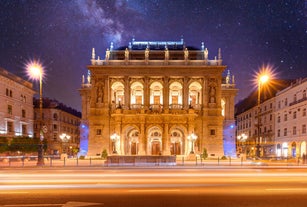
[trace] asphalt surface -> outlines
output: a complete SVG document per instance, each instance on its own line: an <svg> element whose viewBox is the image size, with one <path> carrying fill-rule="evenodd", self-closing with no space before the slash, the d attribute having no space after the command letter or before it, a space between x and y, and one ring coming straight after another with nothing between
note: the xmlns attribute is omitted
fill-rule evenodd
<svg viewBox="0 0 307 207"><path fill-rule="evenodd" d="M84 167L80 168L70 167L32 167L26 168L0 168L0 205L6 207L62 206L66 207L83 206L107 206L114 207L121 206L125 207L140 206L152 207L168 206L182 207L189 206L225 206L229 207L246 206L258 206L267 207L276 206L280 207L291 206L306 206L307 200L307 169L300 167L276 167L272 168L264 167L236 168L194 168L190 167L156 168L129 168L115 167L111 168L93 167Z"/></svg>

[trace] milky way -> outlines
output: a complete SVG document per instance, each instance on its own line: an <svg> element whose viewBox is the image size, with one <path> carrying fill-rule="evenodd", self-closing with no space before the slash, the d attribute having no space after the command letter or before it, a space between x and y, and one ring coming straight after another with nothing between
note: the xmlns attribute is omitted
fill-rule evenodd
<svg viewBox="0 0 307 207"><path fill-rule="evenodd" d="M62 1L56 0L1 0L0 5L0 67L26 79L24 68L25 63L32 58L40 59L45 66L46 74L44 81L44 96L57 99L67 105L80 110L81 106L80 96L77 91L80 87L82 75L87 73L86 65L90 64L91 48L95 47L97 55L103 56L112 41L116 47L127 45L133 37L137 40L179 40L182 36L188 46L200 47L202 41L209 50L209 58L213 59L217 54L218 48L222 48L223 61L236 79L237 86L240 90L237 100L245 97L250 92L246 86L251 85L254 72L264 64L272 64L278 73L278 78L291 79L307 76L306 61L307 14L305 1L285 0L186 0L104 0L100 1L66 0Z"/></svg>

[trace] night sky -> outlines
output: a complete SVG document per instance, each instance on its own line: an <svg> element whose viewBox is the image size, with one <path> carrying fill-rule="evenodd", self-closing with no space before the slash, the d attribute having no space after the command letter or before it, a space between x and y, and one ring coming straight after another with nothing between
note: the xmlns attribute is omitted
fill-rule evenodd
<svg viewBox="0 0 307 207"><path fill-rule="evenodd" d="M81 85L82 76L87 74L86 66L90 64L91 50L94 46L98 55L103 58L108 47L112 41L115 47L126 45L133 37L137 40L174 40L179 41L182 35L187 46L200 47L202 41L209 50L209 60L217 56L218 47L222 49L223 62L235 77L237 86L240 90L237 101L247 96L252 85L253 74L263 65L271 64L278 73L277 78L292 79L303 77L307 77L307 68L306 46L307 40L307 1L300 0L100 0L87 1L79 0L0 0L0 67L26 79L24 66L26 62L33 59L40 59L44 65L47 76L44 80L43 89L44 97L54 98L67 105L81 111L81 101L78 91ZM33 85L38 91L38 82Z"/></svg>

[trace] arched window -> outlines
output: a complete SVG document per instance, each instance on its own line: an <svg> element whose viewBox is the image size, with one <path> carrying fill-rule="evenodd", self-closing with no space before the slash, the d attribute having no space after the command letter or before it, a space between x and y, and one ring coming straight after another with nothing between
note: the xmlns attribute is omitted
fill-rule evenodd
<svg viewBox="0 0 307 207"><path fill-rule="evenodd" d="M171 108L182 108L182 84L178 82L174 82L170 85L169 90L170 88L169 95L169 103Z"/></svg>
<svg viewBox="0 0 307 207"><path fill-rule="evenodd" d="M163 104L163 87L161 83L159 82L153 82L150 86L150 104Z"/></svg>
<svg viewBox="0 0 307 207"><path fill-rule="evenodd" d="M125 104L124 99L124 87L123 83L119 82L116 82L112 84L111 89L112 90L111 93L111 99L113 104L118 105L123 105Z"/></svg>
<svg viewBox="0 0 307 207"><path fill-rule="evenodd" d="M134 82L131 86L131 107L134 108L141 108L143 106L144 102L144 91L142 83L138 82Z"/></svg>
<svg viewBox="0 0 307 207"><path fill-rule="evenodd" d="M189 102L190 106L194 107L192 108L199 107L200 107L202 98L201 88L202 90L201 84L197 82L192 82L189 86Z"/></svg>

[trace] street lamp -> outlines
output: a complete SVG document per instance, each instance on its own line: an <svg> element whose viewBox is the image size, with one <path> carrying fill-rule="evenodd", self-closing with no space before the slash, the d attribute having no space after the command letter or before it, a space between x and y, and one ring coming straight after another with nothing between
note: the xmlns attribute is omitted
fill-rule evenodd
<svg viewBox="0 0 307 207"><path fill-rule="evenodd" d="M197 135L196 135L193 133L189 135L188 138L191 142L191 150L190 154L194 154L194 143L197 138Z"/></svg>
<svg viewBox="0 0 307 207"><path fill-rule="evenodd" d="M259 74L258 79L258 91L257 108L257 116L258 114L257 121L257 132L256 149L256 156L259 157L260 157L260 126L261 118L260 120L261 109L260 105L261 99L261 90L263 85L269 80L269 76L267 74L263 73L264 74Z"/></svg>
<svg viewBox="0 0 307 207"><path fill-rule="evenodd" d="M113 148L113 154L117 154L116 145L117 140L119 140L120 136L115 133L111 135L110 138L112 140Z"/></svg>
<svg viewBox="0 0 307 207"><path fill-rule="evenodd" d="M26 71L29 78L33 80L39 80L39 86L40 90L39 95L39 104L40 124L40 141L38 147L38 155L37 166L43 166L44 164L44 151L43 147L44 133L46 131L43 126L43 119L42 114L43 116L42 110L43 106L42 93L42 80L45 74L44 73L44 69L42 65L39 61L35 60L31 60L33 61L29 61L26 65Z"/></svg>
<svg viewBox="0 0 307 207"><path fill-rule="evenodd" d="M64 146L65 152L66 154L67 148L66 150L67 146L66 148L66 143L68 143L71 137L72 136L65 134L67 133L63 133L59 136L62 141L63 144L64 142ZM62 151L63 153L63 148Z"/></svg>

